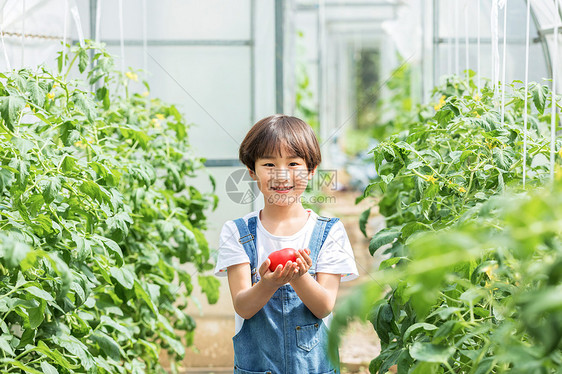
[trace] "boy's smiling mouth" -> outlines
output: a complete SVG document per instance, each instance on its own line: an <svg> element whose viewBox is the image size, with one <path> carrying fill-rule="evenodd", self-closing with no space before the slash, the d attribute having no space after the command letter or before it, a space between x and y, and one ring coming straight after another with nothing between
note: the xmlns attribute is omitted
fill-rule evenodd
<svg viewBox="0 0 562 374"><path fill-rule="evenodd" d="M295 187L293 186L281 186L277 187L273 186L275 187L271 187L271 189L277 192L287 192L293 189Z"/></svg>

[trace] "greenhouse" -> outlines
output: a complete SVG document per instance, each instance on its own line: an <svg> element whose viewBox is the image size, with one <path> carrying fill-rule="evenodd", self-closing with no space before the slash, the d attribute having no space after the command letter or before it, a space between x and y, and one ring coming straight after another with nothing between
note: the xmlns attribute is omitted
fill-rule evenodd
<svg viewBox="0 0 562 374"><path fill-rule="evenodd" d="M365 373L562 373L562 75L562 0L0 0L0 373L237 373L242 374Z"/></svg>

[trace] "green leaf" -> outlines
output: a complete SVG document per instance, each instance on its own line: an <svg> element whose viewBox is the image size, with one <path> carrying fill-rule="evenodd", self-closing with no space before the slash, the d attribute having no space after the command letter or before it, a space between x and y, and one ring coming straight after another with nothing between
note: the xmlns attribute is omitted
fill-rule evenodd
<svg viewBox="0 0 562 374"><path fill-rule="evenodd" d="M86 49L80 48L78 52L78 57L79 61L78 65L80 74L81 73L83 73L87 67L89 61L89 57Z"/></svg>
<svg viewBox="0 0 562 374"><path fill-rule="evenodd" d="M455 353L456 349L451 346L444 346L428 343L414 342L414 344L410 347L409 351L411 356L415 359L421 361L427 362L442 363L447 362L450 356Z"/></svg>
<svg viewBox="0 0 562 374"><path fill-rule="evenodd" d="M369 251L372 255L382 246L391 243L396 239L400 237L402 231L398 228L384 228L375 234L372 238L369 245Z"/></svg>
<svg viewBox="0 0 562 374"><path fill-rule="evenodd" d="M407 341L412 333L416 332L421 329L425 331L430 331L437 330L436 326L432 324L420 322L421 323L416 323L410 326L406 331L403 336L403 341Z"/></svg>
<svg viewBox="0 0 562 374"><path fill-rule="evenodd" d="M30 247L25 243L21 241L13 236L9 236L2 233L0 233L0 262L9 269L18 267L25 258L30 251Z"/></svg>
<svg viewBox="0 0 562 374"><path fill-rule="evenodd" d="M538 83L531 88L531 90L532 98L535 105L540 114L544 114L544 111L549 90L547 86L545 84L544 86Z"/></svg>
<svg viewBox="0 0 562 374"><path fill-rule="evenodd" d="M112 359L116 361L120 361L121 359L120 348L118 344L109 336L103 332L98 330L89 337L98 344L105 354Z"/></svg>
<svg viewBox="0 0 562 374"><path fill-rule="evenodd" d="M41 364L41 368L44 374L59 374L58 370L53 366L45 361L42 361Z"/></svg>
<svg viewBox="0 0 562 374"><path fill-rule="evenodd" d="M185 354L186 349L182 343L181 340L171 337L164 333L164 334L161 335L163 339L173 350L181 359Z"/></svg>
<svg viewBox="0 0 562 374"><path fill-rule="evenodd" d="M418 222L410 222L408 223L402 227L401 232L402 233L401 238L404 240L408 239L410 236L417 232L427 230L431 228L422 223Z"/></svg>
<svg viewBox="0 0 562 374"><path fill-rule="evenodd" d="M42 300L39 306L34 308L29 308L27 309L28 313L29 323L29 329L33 331L39 327L43 322L44 321L45 313L46 302Z"/></svg>
<svg viewBox="0 0 562 374"><path fill-rule="evenodd" d="M364 236L367 237L366 228L367 223L371 210L371 208L368 208L368 209L362 212L359 219L359 227Z"/></svg>
<svg viewBox="0 0 562 374"><path fill-rule="evenodd" d="M22 362L10 359L8 360L5 361L5 362L10 364L22 370L27 373L38 374L43 374L43 373L24 364Z"/></svg>
<svg viewBox="0 0 562 374"><path fill-rule="evenodd" d="M100 186L96 183L92 181L85 181L81 184L80 188L80 192L81 191L92 198L93 199L99 201L97 202L102 202L103 200L101 196L101 191Z"/></svg>
<svg viewBox="0 0 562 374"><path fill-rule="evenodd" d="M76 159L69 155L65 155L62 162L61 163L62 170L66 173L73 171L75 168L76 163Z"/></svg>
<svg viewBox="0 0 562 374"><path fill-rule="evenodd" d="M148 294L137 280L135 280L134 283L134 289L135 293L138 297L146 302L153 312L155 316L159 316L158 310L152 301L149 295Z"/></svg>
<svg viewBox="0 0 562 374"><path fill-rule="evenodd" d="M135 274L125 266L120 268L114 267L110 267L110 272L111 276L117 280L121 285L127 289L132 289L134 285L135 281Z"/></svg>
<svg viewBox="0 0 562 374"><path fill-rule="evenodd" d="M54 176L49 178L47 183L46 184L43 188L42 194L45 202L46 204L50 204L58 195L60 191L61 187L61 181L59 177L58 176Z"/></svg>
<svg viewBox="0 0 562 374"><path fill-rule="evenodd" d="M494 147L492 151L493 155L493 158L497 166L501 169L505 171L509 170L513 162L512 161L508 154L504 149L498 147Z"/></svg>
<svg viewBox="0 0 562 374"><path fill-rule="evenodd" d="M122 251L120 247L116 242L111 239L104 237L100 236L96 236L96 238L100 240L108 250L116 255L117 261L117 265L122 266L123 264L123 255Z"/></svg>
<svg viewBox="0 0 562 374"><path fill-rule="evenodd" d="M12 336L10 335L4 334L0 336L0 349L4 351L6 353L11 356L15 356L15 354L9 342L12 338Z"/></svg>
<svg viewBox="0 0 562 374"><path fill-rule="evenodd" d="M127 326L123 325L122 325L108 316L104 315L102 315L100 319L102 324L106 326L108 326L119 332L129 339L133 339L133 331L129 330Z"/></svg>
<svg viewBox="0 0 562 374"><path fill-rule="evenodd" d="M493 357L488 357L479 362L476 370L473 374L488 374L491 372L495 365L496 359Z"/></svg>
<svg viewBox="0 0 562 374"><path fill-rule="evenodd" d="M440 363L424 362L420 362L416 364L416 366L408 373L413 374L440 374L444 373L444 369L438 364Z"/></svg>
<svg viewBox="0 0 562 374"><path fill-rule="evenodd" d="M379 266L379 270L383 270L391 267L399 262L399 261L404 260L408 260L408 258L406 257L392 257L390 258L385 260L381 262L381 263Z"/></svg>
<svg viewBox="0 0 562 374"><path fill-rule="evenodd" d="M47 93L39 84L37 79L30 79L27 83L27 90L29 93L30 97L30 101L34 104L40 107L44 105Z"/></svg>
<svg viewBox="0 0 562 374"><path fill-rule="evenodd" d="M88 347L81 341L75 337L66 333L62 333L54 337L53 336L53 341L58 345L62 347L80 359L82 366L87 370L91 369L94 365L94 361L91 354L88 350Z"/></svg>
<svg viewBox="0 0 562 374"><path fill-rule="evenodd" d="M34 327L27 329L26 328L21 337L19 344L17 348L19 349L24 348L29 344L33 345L35 338L36 332L36 328L37 327L33 328Z"/></svg>
<svg viewBox="0 0 562 374"><path fill-rule="evenodd" d="M0 110L1 116L4 120L6 125L9 129L13 131L16 124L17 124L20 114L25 106L26 102L24 98L20 96L8 96L6 97L0 97Z"/></svg>
<svg viewBox="0 0 562 374"><path fill-rule="evenodd" d="M84 114L91 124L95 119L96 111L96 107L94 101L83 93L76 90L73 95L72 100L75 104L78 110Z"/></svg>
<svg viewBox="0 0 562 374"><path fill-rule="evenodd" d="M54 301L54 299L52 295L45 291L35 286L32 286L25 288L25 291L43 300L48 301Z"/></svg>
<svg viewBox="0 0 562 374"><path fill-rule="evenodd" d="M39 352L52 359L52 360L63 368L70 370L72 368L76 368L76 366L71 364L58 350L54 350L50 347L45 344L43 340L39 340L36 348L33 349L38 352Z"/></svg>
<svg viewBox="0 0 562 374"><path fill-rule="evenodd" d="M109 218L105 221L110 231L115 232L119 234L123 237L125 237L128 235L129 225L135 223L131 218L128 213L124 212L120 212Z"/></svg>
<svg viewBox="0 0 562 374"><path fill-rule="evenodd" d="M219 293L220 281L216 277L212 276L206 276L198 275L198 282L202 289L203 293L205 293L207 297L209 304L214 304L218 301Z"/></svg>

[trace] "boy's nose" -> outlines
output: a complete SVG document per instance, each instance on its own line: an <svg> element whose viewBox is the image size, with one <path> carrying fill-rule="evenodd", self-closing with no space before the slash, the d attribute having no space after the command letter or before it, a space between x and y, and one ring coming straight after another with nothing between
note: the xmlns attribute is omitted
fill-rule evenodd
<svg viewBox="0 0 562 374"><path fill-rule="evenodd" d="M290 176L289 173L289 169L279 168L277 170L276 168L274 178L278 180L288 180Z"/></svg>

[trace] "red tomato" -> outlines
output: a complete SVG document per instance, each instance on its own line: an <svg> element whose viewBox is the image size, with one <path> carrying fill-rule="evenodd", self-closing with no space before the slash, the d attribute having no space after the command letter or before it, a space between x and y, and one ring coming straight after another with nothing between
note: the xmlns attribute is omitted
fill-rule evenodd
<svg viewBox="0 0 562 374"><path fill-rule="evenodd" d="M286 248L279 250L272 253L267 257L271 260L269 268L272 272L276 269L278 265L285 265L289 261L296 262L297 256L297 251L292 248Z"/></svg>

